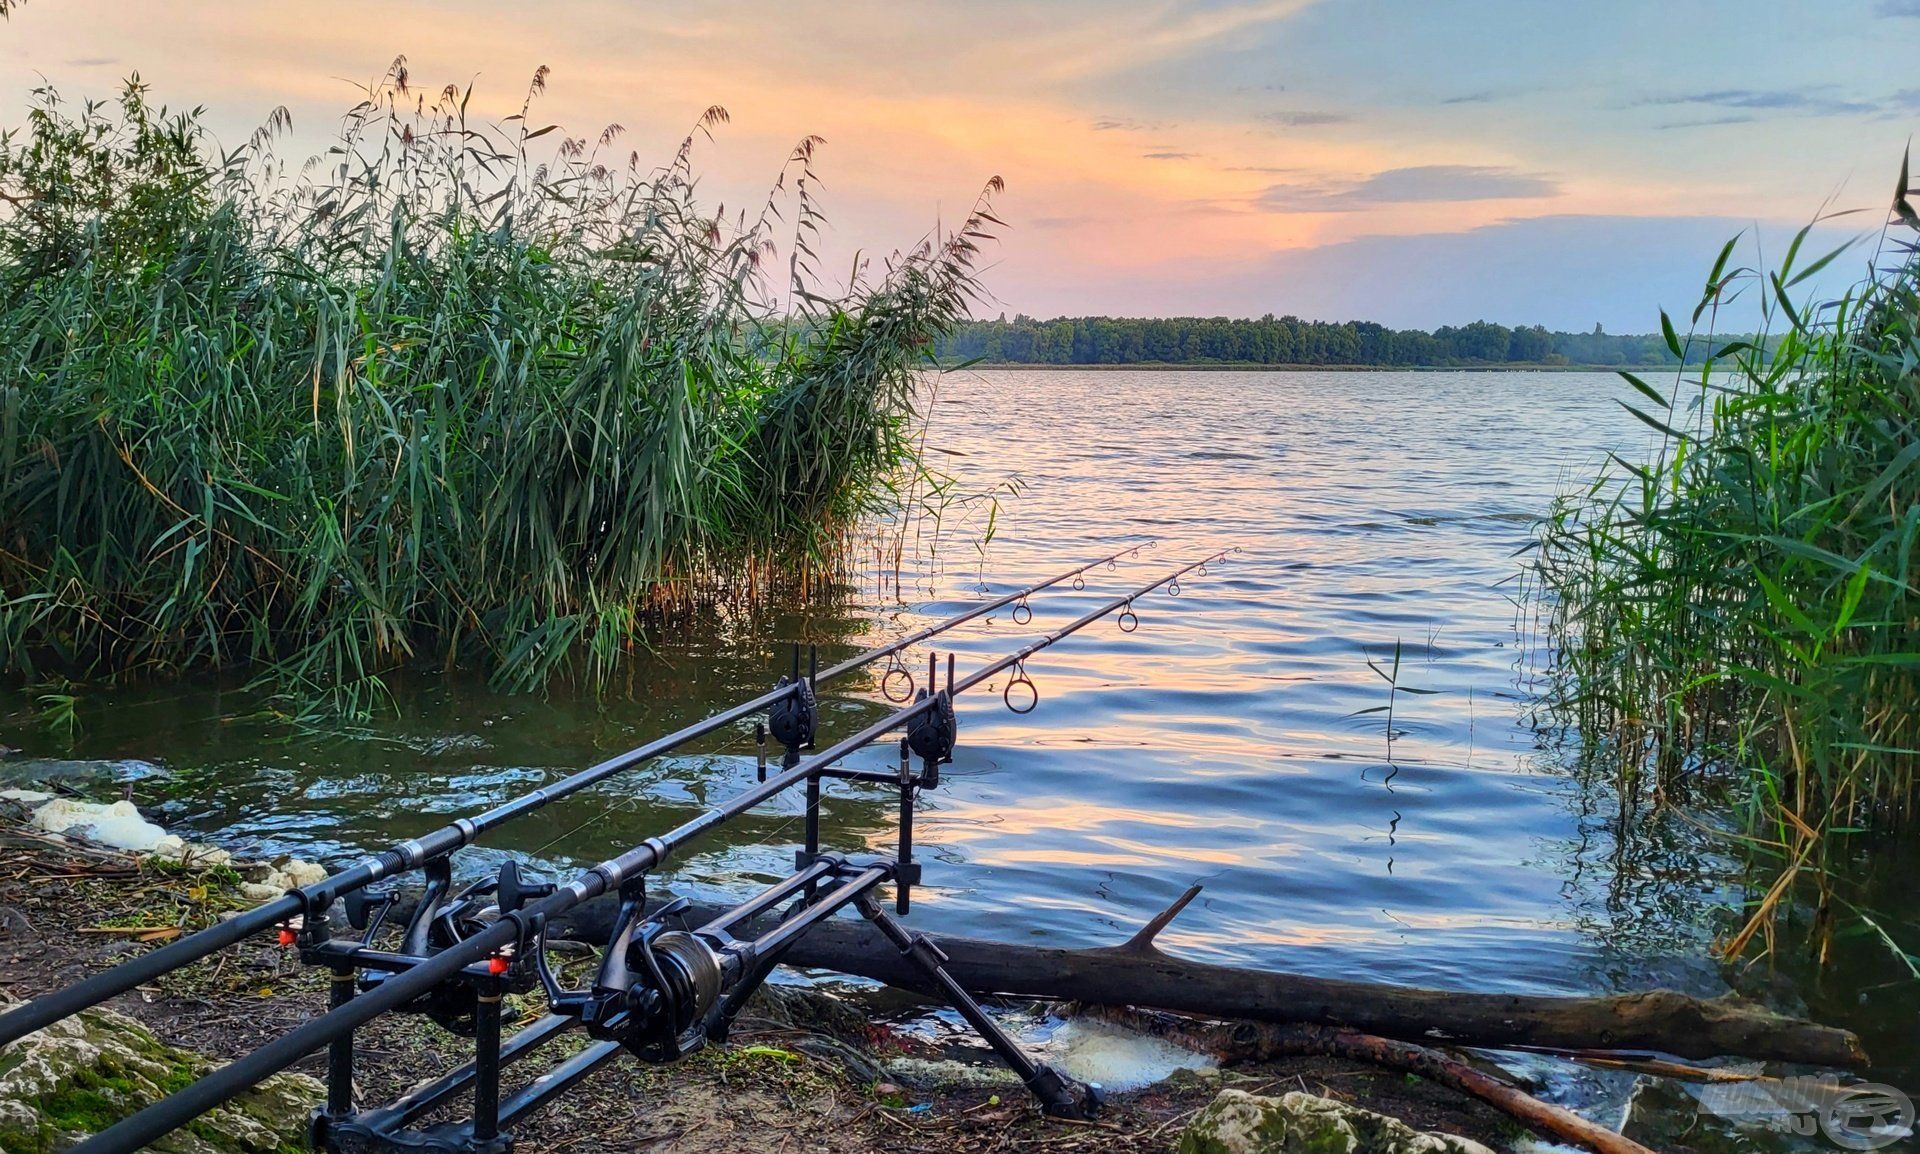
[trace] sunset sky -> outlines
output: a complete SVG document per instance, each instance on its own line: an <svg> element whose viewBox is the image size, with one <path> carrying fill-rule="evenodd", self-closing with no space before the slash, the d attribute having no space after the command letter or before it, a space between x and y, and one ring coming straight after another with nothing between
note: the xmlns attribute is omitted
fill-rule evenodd
<svg viewBox="0 0 1920 1154"><path fill-rule="evenodd" d="M819 133L831 268L907 243L964 210L990 175L1008 181L998 207L1010 226L993 258L987 284L1009 314L1284 314L1426 326L1479 319L1640 332L1656 327L1656 307L1689 308L1720 241L1757 221L1770 249L1831 199L1838 207L1883 207L1920 106L1920 0L1545 3L1540 0L1225 0L1148 3L1108 0L674 4L581 0L542 3L174 2L167 0L28 0L0 30L0 96L14 125L41 75L71 96L107 94L134 69L173 105L205 104L220 139L237 143L278 104L292 111L298 152L319 150L362 84L404 52L419 85L476 82L475 105L497 115L516 109L536 65L554 68L542 115L580 133L617 121L644 158L665 159L704 107L723 104L732 120L699 155L707 195L732 205L759 201L795 139Z"/></svg>

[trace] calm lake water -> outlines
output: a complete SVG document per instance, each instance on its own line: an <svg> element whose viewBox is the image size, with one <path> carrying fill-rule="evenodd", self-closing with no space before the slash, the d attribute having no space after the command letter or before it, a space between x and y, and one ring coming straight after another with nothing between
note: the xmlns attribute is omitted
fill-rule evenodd
<svg viewBox="0 0 1920 1154"><path fill-rule="evenodd" d="M927 435L935 459L971 494L1004 487L989 544L985 502L950 508L937 541L910 541L900 590L872 575L836 606L725 622L634 663L630 688L605 699L495 695L470 682L424 679L401 689L401 715L352 736L297 738L243 719L249 705L191 685L92 694L72 758L133 758L165 769L137 786L169 819L227 844L320 857L387 844L542 783L764 689L786 662L778 642L805 637L827 643L823 661L1134 541L1158 541L1143 557L1036 599L1028 626L999 613L947 638L964 671L1183 561L1228 546L1242 551L1209 575L1141 601L1138 633L1099 623L1030 663L1042 703L1029 717L1009 715L994 688L961 699L961 744L916 833L929 867L911 922L945 932L1074 945L1114 942L1196 882L1206 890L1161 938L1166 948L1199 958L1405 983L1577 994L1665 985L1711 994L1728 987L1705 950L1708 911L1730 873L1682 833L1652 844L1616 842L1612 799L1581 783L1527 721L1538 672L1514 558L1556 492L1588 474L1607 449L1639 452L1646 432L1614 402L1624 387L1605 374L993 371L947 377ZM508 826L463 859L476 872L509 850L561 867L594 862L754 781L751 744L745 729ZM797 796L726 829L674 865L671 886L693 897L737 896L783 872L799 833ZM856 848L891 838L892 799L836 784L829 789L828 845ZM1827 995L1808 982L1797 993L1880 1044L1913 1019L1911 982L1893 1004ZM845 734L883 711L874 678L829 686L822 738ZM1553 1092L1604 1115L1631 1079L1562 1073ZM16 724L0 736L32 753L52 752L45 733ZM890 765L885 747L856 760Z"/></svg>

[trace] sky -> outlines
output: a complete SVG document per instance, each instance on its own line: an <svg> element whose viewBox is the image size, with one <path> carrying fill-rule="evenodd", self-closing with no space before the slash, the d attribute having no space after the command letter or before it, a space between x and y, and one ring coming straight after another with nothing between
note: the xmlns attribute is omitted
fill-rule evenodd
<svg viewBox="0 0 1920 1154"><path fill-rule="evenodd" d="M1161 0L838 0L448 2L28 0L0 28L0 124L18 125L43 77L71 97L108 95L133 71L173 106L203 105L219 139L236 144L280 105L293 115L292 153L321 151L359 90L403 53L418 87L474 84L473 110L502 116L517 109L536 66L554 70L537 114L584 135L616 122L642 158L664 162L705 108L720 104L731 117L696 153L704 194L717 204L759 204L796 140L820 135L825 272L910 244L963 214L992 175L1006 180L995 210L1008 226L986 256L987 311L1036 315L1285 315L1427 327L1476 320L1637 333L1657 328L1657 310L1690 311L1720 244L1743 229L1767 259L1824 207L1874 209L1822 233L1835 238L1879 222L1920 107L1920 0L1587 0Z"/></svg>

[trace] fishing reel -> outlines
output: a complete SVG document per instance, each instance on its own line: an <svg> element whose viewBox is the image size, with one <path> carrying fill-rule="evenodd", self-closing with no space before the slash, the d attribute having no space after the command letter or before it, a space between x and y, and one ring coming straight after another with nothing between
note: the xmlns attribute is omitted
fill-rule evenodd
<svg viewBox="0 0 1920 1154"><path fill-rule="evenodd" d="M504 862L496 878L478 880L453 891L450 859L441 856L423 866L428 884L405 928L398 954L421 960L458 945L491 927L502 912L517 910L527 901L553 893L553 884L524 882L515 861ZM457 1036L473 1037L480 990L473 981L455 980L441 983L400 1008L403 1012L422 1014ZM346 899L349 924L363 931L363 944L370 944L396 898L391 892L368 895L351 895ZM524 968L503 957L491 964L509 992L523 993L533 988L536 978ZM362 993L375 989L395 975L372 970L362 975L357 985Z"/></svg>
<svg viewBox="0 0 1920 1154"><path fill-rule="evenodd" d="M722 1000L730 975L740 967L700 936L676 925L691 903L680 898L645 916L643 882L624 888L613 934L592 985L586 990L562 990L542 961L538 967L554 1012L576 1016L591 1038L614 1041L644 1061L657 1064L675 1061L704 1046L709 1039L709 1025Z"/></svg>

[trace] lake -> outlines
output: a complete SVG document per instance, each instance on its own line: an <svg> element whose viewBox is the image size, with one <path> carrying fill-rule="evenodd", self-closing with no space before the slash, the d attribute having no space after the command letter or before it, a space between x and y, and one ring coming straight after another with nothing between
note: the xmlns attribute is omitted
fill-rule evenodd
<svg viewBox="0 0 1920 1154"><path fill-rule="evenodd" d="M1612 796L1583 782L1531 718L1542 665L1516 557L1556 492L1586 477L1608 449L1640 453L1648 433L1614 401L1626 388L1608 374L1004 371L958 373L942 380L926 436L930 461L956 479L937 532L924 520L908 531L899 577L877 560L830 603L718 619L635 660L612 695L499 696L467 679L416 678L399 686L399 713L354 733L297 736L247 717L256 704L196 683L89 693L73 758L132 758L137 793L175 822L232 846L321 857L388 844L552 779L764 689L787 664L782 641L816 639L830 659L1135 541L1157 543L1139 557L1037 598L1026 626L999 612L944 639L963 672L1190 558L1232 546L1231 560L1139 603L1137 633L1103 621L1029 663L1041 703L1024 718L1002 707L999 682L960 700L960 747L916 830L928 874L910 921L929 930L1078 946L1115 942L1196 882L1205 892L1160 939L1165 948L1199 958L1395 982L1532 992L1588 993L1664 985L1712 995L1728 987L1707 952L1706 910L1726 896L1727 867L1685 832L1620 842ZM756 777L749 728L508 825L461 859L471 873L514 851L560 868L594 862L743 788ZM696 899L739 894L784 872L800 833L797 795L723 830L670 869L671 888ZM827 846L857 848L891 839L893 799L835 782L828 788ZM841 736L883 713L876 677L853 677L826 689L822 738ZM1561 1071L1552 1093L1605 1115L1632 1079ZM1824 997L1804 983L1822 1016L1883 1036L1885 1004ZM50 749L45 733L15 724L0 737L35 754ZM855 760L891 765L885 746ZM1911 1022L1911 985L1894 1005Z"/></svg>

